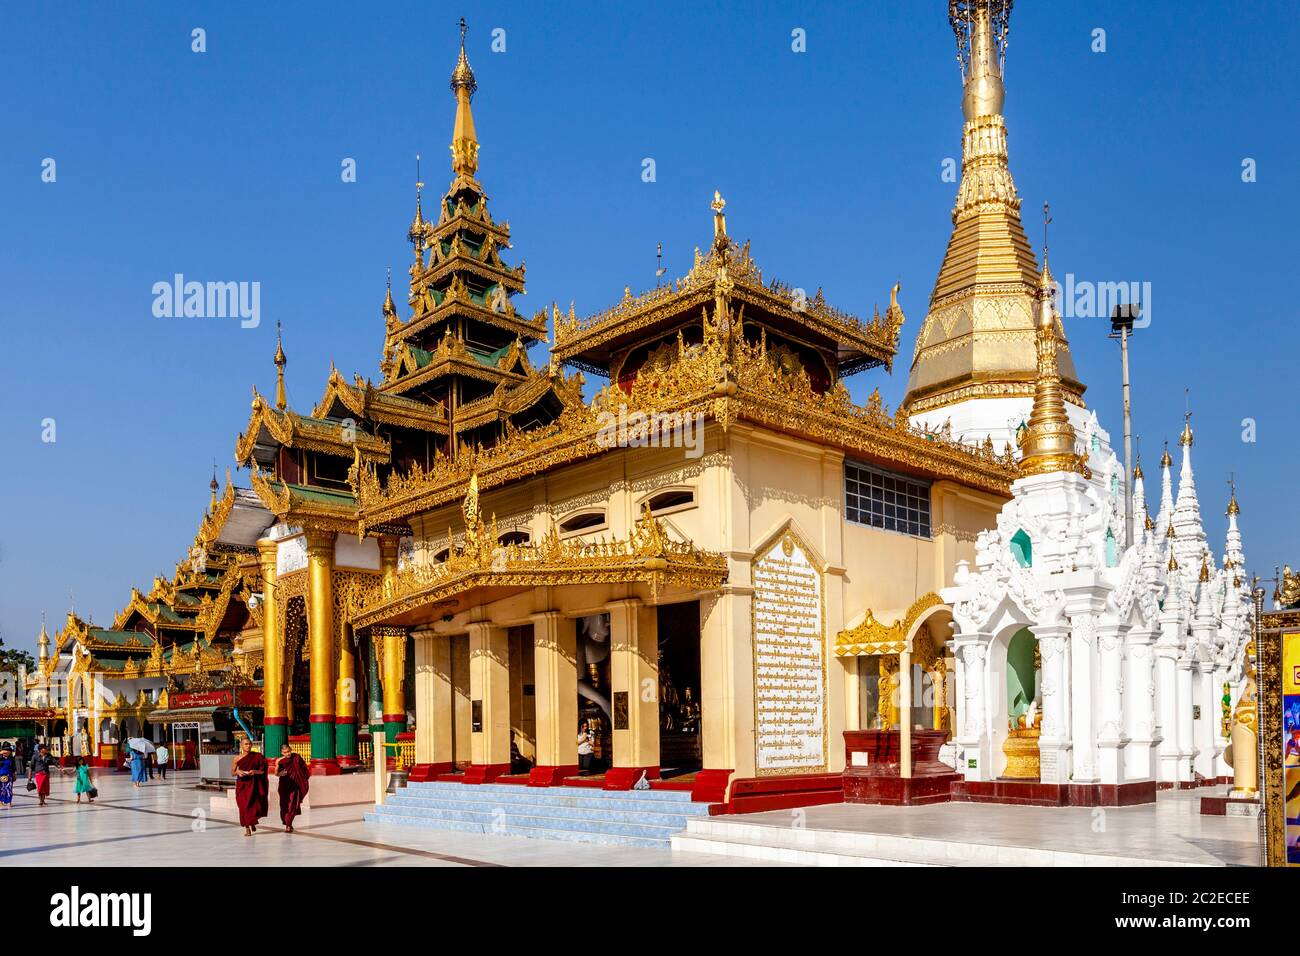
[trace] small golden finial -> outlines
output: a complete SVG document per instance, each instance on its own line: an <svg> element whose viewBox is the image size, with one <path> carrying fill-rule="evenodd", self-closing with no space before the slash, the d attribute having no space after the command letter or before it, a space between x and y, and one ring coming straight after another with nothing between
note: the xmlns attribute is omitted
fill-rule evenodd
<svg viewBox="0 0 1300 956"><path fill-rule="evenodd" d="M215 458L213 460L213 472L210 484L211 494L210 513L215 513L218 503L218 491L219 485L217 479L217 464Z"/></svg>
<svg viewBox="0 0 1300 956"><path fill-rule="evenodd" d="M1203 556L1202 566L1200 570L1199 579L1200 583L1208 583L1211 579L1211 574L1208 562L1208 556Z"/></svg>
<svg viewBox="0 0 1300 956"><path fill-rule="evenodd" d="M284 372L287 361L282 345L282 330L281 323L277 319L277 347L274 360L277 370L277 387L276 400L277 408L282 411L287 407L287 400L284 379Z"/></svg>
<svg viewBox="0 0 1300 956"><path fill-rule="evenodd" d="M1148 511L1145 516L1144 526L1144 530L1148 532L1154 531L1156 526Z"/></svg>
<svg viewBox="0 0 1300 956"><path fill-rule="evenodd" d="M725 214L724 213L726 202L723 198L718 190L715 190L714 198L711 204L711 207L715 214L715 242L718 240L725 240L727 234Z"/></svg>
<svg viewBox="0 0 1300 956"><path fill-rule="evenodd" d="M1037 361L1035 391L1032 409L1019 441L1022 452L1019 471L1022 476L1060 472L1088 473L1085 463L1076 450L1076 433L1066 413L1057 355L1057 320L1053 306L1054 286L1047 263L1046 249L1044 249L1044 264L1039 286L1039 312L1035 330Z"/></svg>
<svg viewBox="0 0 1300 956"><path fill-rule="evenodd" d="M1176 532L1173 524L1171 520L1168 526L1166 534L1166 538L1171 539L1176 538Z"/></svg>
<svg viewBox="0 0 1300 956"><path fill-rule="evenodd" d="M1229 480L1230 488L1230 499L1226 513L1227 516L1237 516L1240 512L1240 508L1235 495L1235 479L1231 475Z"/></svg>
<svg viewBox="0 0 1300 956"><path fill-rule="evenodd" d="M1194 442L1193 432L1190 426L1190 419L1193 415L1189 407L1185 412L1185 424L1179 439L1180 446L1187 447L1191 447ZM1190 388L1185 388L1185 404L1189 399Z"/></svg>
<svg viewBox="0 0 1300 956"><path fill-rule="evenodd" d="M391 289L391 268L389 268L386 285L386 294L383 306L383 314L387 320L396 320L396 310Z"/></svg>
<svg viewBox="0 0 1300 956"><path fill-rule="evenodd" d="M451 77L450 87L457 100L457 109L451 148L453 172L472 178L477 170L477 154L479 149L470 104L477 87L475 76L469 64L465 48L467 28L464 18L459 21L461 36L461 46L458 60Z"/></svg>
<svg viewBox="0 0 1300 956"><path fill-rule="evenodd" d="M1168 570L1171 572L1179 570L1179 566L1175 556L1171 553L1168 565Z"/></svg>

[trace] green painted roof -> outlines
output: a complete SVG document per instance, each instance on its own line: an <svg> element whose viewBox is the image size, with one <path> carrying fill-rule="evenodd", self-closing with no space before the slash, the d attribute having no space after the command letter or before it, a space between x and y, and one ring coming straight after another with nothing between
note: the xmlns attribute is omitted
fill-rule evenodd
<svg viewBox="0 0 1300 956"><path fill-rule="evenodd" d="M122 631L92 627L88 629L89 638L94 642L126 647L133 638L140 642L144 647L151 647L154 642L152 636L147 633L138 631Z"/></svg>

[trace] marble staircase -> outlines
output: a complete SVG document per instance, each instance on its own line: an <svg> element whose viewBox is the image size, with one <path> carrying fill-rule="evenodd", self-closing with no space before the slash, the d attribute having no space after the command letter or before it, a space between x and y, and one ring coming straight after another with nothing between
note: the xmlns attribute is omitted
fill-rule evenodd
<svg viewBox="0 0 1300 956"><path fill-rule="evenodd" d="M607 791L584 787L532 787L508 784L467 785L455 781L412 782L364 815L365 822L610 845L670 848L672 835L685 830L689 819L707 816L709 804L692 802L690 792L661 790Z"/></svg>

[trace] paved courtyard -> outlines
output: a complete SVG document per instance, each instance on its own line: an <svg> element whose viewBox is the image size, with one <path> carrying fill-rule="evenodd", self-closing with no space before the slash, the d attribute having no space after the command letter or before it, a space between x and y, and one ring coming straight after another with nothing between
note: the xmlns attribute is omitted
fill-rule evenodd
<svg viewBox="0 0 1300 956"><path fill-rule="evenodd" d="M44 809L19 781L11 810L0 812L0 862L11 865L176 866L663 866L732 866L737 862L722 856L628 847L607 847L511 837L364 824L360 819L369 804L315 809L295 826L295 834L284 834L277 817L267 817L256 835L244 838L235 815L209 811L211 792L195 790L197 771L170 774L167 782L156 780L135 791L127 775L98 771L94 778L101 795L93 805L76 805L71 776L56 777Z"/></svg>
<svg viewBox="0 0 1300 956"><path fill-rule="evenodd" d="M233 813L210 810L211 793L195 789L197 772L175 774L135 791L125 774L96 773L101 796L93 805L76 805L70 776L57 777L47 806L41 809L19 781L12 809L0 812L0 862L12 865L323 866L720 866L773 865L733 856L624 847L607 847L542 840L364 824L360 818L370 805L318 808L301 819L294 835L284 833L275 818L268 817L256 836L244 837ZM868 832L1102 854L1214 865L1253 865L1258 861L1255 820L1200 816L1199 793L1163 794L1158 805L1104 812L958 804L905 809L840 805L802 810L799 825L817 830ZM791 810L718 819L772 826L791 826Z"/></svg>

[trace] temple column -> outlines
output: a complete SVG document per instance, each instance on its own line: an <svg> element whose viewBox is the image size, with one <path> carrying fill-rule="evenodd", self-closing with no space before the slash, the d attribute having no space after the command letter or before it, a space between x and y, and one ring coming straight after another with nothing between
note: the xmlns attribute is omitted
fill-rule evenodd
<svg viewBox="0 0 1300 956"><path fill-rule="evenodd" d="M985 660L991 635L975 632L957 634L954 639L954 649L958 663L958 684L961 699L960 728L957 740L963 751L959 769L968 781L981 781L992 779L995 774L991 738L987 726L987 705L989 690L987 686Z"/></svg>
<svg viewBox="0 0 1300 956"><path fill-rule="evenodd" d="M1124 710L1126 731L1130 739L1126 752L1126 777L1132 780L1156 780L1156 747L1159 741L1156 732L1157 718L1155 710L1156 696L1153 647L1154 632L1148 627L1130 629L1128 636L1128 674L1125 683L1126 704Z"/></svg>
<svg viewBox="0 0 1300 956"><path fill-rule="evenodd" d="M610 667L614 717L613 740L613 765L606 775L606 787L610 789L630 789L644 772L651 780L659 775L659 719L657 653L657 611L635 598L615 601L605 605L610 615Z"/></svg>
<svg viewBox="0 0 1300 956"><path fill-rule="evenodd" d="M1071 743L1066 727L1066 715L1070 708L1069 688L1065 672L1065 658L1068 626L1062 625L1035 625L1032 630L1038 642L1041 662L1042 717L1039 741L1040 783L1067 784L1070 778Z"/></svg>
<svg viewBox="0 0 1300 956"><path fill-rule="evenodd" d="M1177 637L1178 617L1172 601L1168 601L1160 616L1160 635L1154 646L1155 674L1156 735L1158 739L1156 777L1158 784L1176 786L1179 780L1178 698L1177 683L1179 648Z"/></svg>
<svg viewBox="0 0 1300 956"><path fill-rule="evenodd" d="M406 716L404 696L400 707L395 706L396 700L389 688L390 680L384 666L380 662L386 659L389 629L372 627L371 636L372 655L375 661L376 688L380 718L378 729L383 728L386 742L394 742L396 733L405 731ZM394 535L379 535L378 540L381 577L381 595L390 595L395 588L400 546L400 538ZM400 711L400 718L390 721L389 717ZM393 729L391 723L401 723L400 729Z"/></svg>
<svg viewBox="0 0 1300 956"><path fill-rule="evenodd" d="M1214 678L1214 661L1198 661L1196 667L1196 695L1200 716L1195 723L1195 770L1206 783L1218 780L1216 739L1218 732L1221 693L1216 690Z"/></svg>
<svg viewBox="0 0 1300 956"><path fill-rule="evenodd" d="M308 567L308 639L311 653L310 666L310 682L311 774L337 774L339 769L335 754L336 651L334 643L332 578L335 532L312 529L306 532Z"/></svg>
<svg viewBox="0 0 1300 956"><path fill-rule="evenodd" d="M338 647L335 704L335 744L336 756L340 767L359 767L357 744L358 699L359 693L356 663L356 647L348 635L343 621L337 621L336 626L342 633L336 636Z"/></svg>
<svg viewBox="0 0 1300 956"><path fill-rule="evenodd" d="M577 621L556 611L547 611L532 615L534 652L535 712L537 743L537 759L530 778L531 785L547 786L559 784L564 778L578 774L577 742L578 711L577 678Z"/></svg>
<svg viewBox="0 0 1300 956"><path fill-rule="evenodd" d="M398 735L406 731L406 707L404 682L406 671L407 629L403 627L377 626L371 628L372 640L376 642L376 652L381 678L382 694L383 727L386 742L395 742Z"/></svg>
<svg viewBox="0 0 1300 956"><path fill-rule="evenodd" d="M415 670L415 765L409 778L417 781L428 780L453 769L453 734L454 730L451 643L446 636L436 636L432 628L420 627L412 630Z"/></svg>
<svg viewBox="0 0 1300 956"><path fill-rule="evenodd" d="M1099 783L1097 753L1097 714L1094 709L1098 669L1096 647L1098 635L1098 622L1092 613L1081 613L1071 617L1070 662L1070 692L1073 771L1071 779L1076 783Z"/></svg>
<svg viewBox="0 0 1300 956"><path fill-rule="evenodd" d="M1105 622L1098 625L1098 672L1099 708L1097 737L1098 759L1097 776L1101 784L1119 784L1124 782L1124 752L1127 745L1127 736L1124 732L1124 722L1122 700L1122 672L1123 660L1121 628L1118 622Z"/></svg>
<svg viewBox="0 0 1300 956"><path fill-rule="evenodd" d="M1185 658L1179 658L1176 668L1176 700L1175 723L1178 747L1177 751L1178 785L1191 785L1194 779L1192 762L1195 750L1193 709L1195 702L1194 695L1193 662Z"/></svg>
<svg viewBox="0 0 1300 956"><path fill-rule="evenodd" d="M372 735L377 732L383 730L382 711L382 684L376 649L376 639L372 633L366 640L367 674L367 718L369 729Z"/></svg>
<svg viewBox="0 0 1300 956"><path fill-rule="evenodd" d="M465 775L465 783L488 783L510 770L511 753L509 646L507 629L486 622L474 622L469 625L471 718L471 764Z"/></svg>
<svg viewBox="0 0 1300 956"><path fill-rule="evenodd" d="M285 671L285 641L275 597L278 541L262 538L258 542L262 579L263 693L264 732L263 747L265 754L272 758L279 756L282 745L287 742L288 732L284 681Z"/></svg>
<svg viewBox="0 0 1300 956"><path fill-rule="evenodd" d="M899 653L899 674L897 710L899 723L900 745L899 756L900 778L908 778L912 777L912 759L911 746L913 725L912 710L913 688L912 674L913 662L910 650L905 650Z"/></svg>

